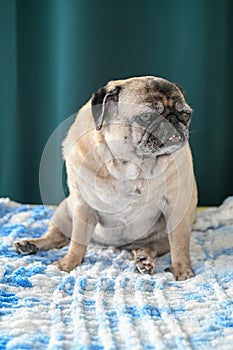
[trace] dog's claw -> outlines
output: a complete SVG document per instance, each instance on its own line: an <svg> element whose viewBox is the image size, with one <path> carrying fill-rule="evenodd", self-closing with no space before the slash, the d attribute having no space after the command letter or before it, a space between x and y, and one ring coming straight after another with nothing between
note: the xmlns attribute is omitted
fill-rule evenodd
<svg viewBox="0 0 233 350"><path fill-rule="evenodd" d="M139 272L143 274L152 274L154 270L154 263L147 258L149 257L145 255L141 255L136 257L136 267Z"/></svg>

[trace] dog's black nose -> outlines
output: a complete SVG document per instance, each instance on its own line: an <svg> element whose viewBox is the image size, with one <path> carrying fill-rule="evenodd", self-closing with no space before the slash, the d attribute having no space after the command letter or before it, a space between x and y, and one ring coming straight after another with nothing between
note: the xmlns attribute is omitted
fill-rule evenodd
<svg viewBox="0 0 233 350"><path fill-rule="evenodd" d="M178 121L177 116L173 114L171 114L167 116L167 120L173 125L175 125Z"/></svg>

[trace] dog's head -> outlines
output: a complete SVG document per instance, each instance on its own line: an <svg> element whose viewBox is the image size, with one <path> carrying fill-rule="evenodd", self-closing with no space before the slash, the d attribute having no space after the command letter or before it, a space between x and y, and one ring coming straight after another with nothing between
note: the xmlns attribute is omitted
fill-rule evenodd
<svg viewBox="0 0 233 350"><path fill-rule="evenodd" d="M161 155L169 155L182 147L188 139L190 119L192 110L186 102L182 90L179 86L164 79L151 76L145 76L109 82L106 86L100 89L91 98L92 113L97 131L100 129L113 152L121 149L121 152L132 152L141 157L155 157Z"/></svg>

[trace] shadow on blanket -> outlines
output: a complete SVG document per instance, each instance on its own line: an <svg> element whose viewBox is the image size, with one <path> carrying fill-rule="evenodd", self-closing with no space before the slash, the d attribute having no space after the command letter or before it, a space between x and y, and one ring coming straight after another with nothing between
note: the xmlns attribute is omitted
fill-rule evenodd
<svg viewBox="0 0 233 350"><path fill-rule="evenodd" d="M226 199L220 208L212 208L198 213L198 219L191 236L191 261L196 277L183 282L176 282L171 274L163 271L171 263L169 254L157 259L156 274L152 276L137 274L129 253L112 248L104 249L93 247L88 248L84 263L69 274L60 271L49 264L63 256L67 248L40 253L32 256L20 256L13 250L13 240L28 237L40 237L46 231L48 224L47 212L43 206L33 206L21 205L4 198L0 202L0 349L161 349L232 349L233 337L233 197Z"/></svg>

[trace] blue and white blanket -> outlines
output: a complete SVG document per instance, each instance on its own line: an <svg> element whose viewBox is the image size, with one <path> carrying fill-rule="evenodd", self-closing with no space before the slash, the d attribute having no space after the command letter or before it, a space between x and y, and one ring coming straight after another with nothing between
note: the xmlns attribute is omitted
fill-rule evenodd
<svg viewBox="0 0 233 350"><path fill-rule="evenodd" d="M46 231L49 220L44 206L20 205L5 198L0 201L0 349L80 349L84 350L117 349L167 349L233 349L233 197L226 200L219 208L213 208L198 213L198 219L191 236L191 262L197 277L183 282L176 282L171 273L165 273L164 269L170 265L170 254L157 259L156 274L152 276L138 274L129 252L110 248L106 249L95 247L88 248L84 263L69 274L58 270L52 263L63 256L67 248L26 256L20 256L14 251L13 244L14 240L27 237L40 237Z"/></svg>

